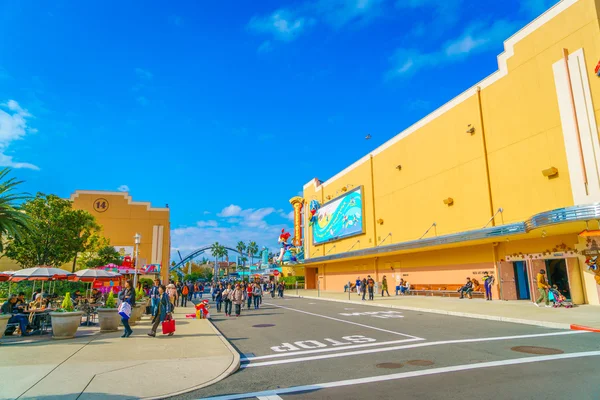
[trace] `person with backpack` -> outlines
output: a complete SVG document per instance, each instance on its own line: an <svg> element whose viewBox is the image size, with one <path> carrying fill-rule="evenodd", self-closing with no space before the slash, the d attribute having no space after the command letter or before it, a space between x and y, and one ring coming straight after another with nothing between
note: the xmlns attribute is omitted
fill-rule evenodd
<svg viewBox="0 0 600 400"><path fill-rule="evenodd" d="M186 307L189 293L189 289L187 285L182 285L181 290L181 307Z"/></svg>
<svg viewBox="0 0 600 400"><path fill-rule="evenodd" d="M373 279L369 274L367 281L367 287L369 296L369 300L374 300L374 287L375 283Z"/></svg>
<svg viewBox="0 0 600 400"><path fill-rule="evenodd" d="M254 302L254 307L255 309L259 309L260 301L261 298L263 293L261 286L259 283L255 283L253 288L252 291L252 295Z"/></svg>

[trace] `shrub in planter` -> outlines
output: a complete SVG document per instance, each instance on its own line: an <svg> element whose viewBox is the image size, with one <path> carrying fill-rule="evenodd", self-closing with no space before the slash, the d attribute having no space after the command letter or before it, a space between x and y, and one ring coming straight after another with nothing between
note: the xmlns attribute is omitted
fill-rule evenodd
<svg viewBox="0 0 600 400"><path fill-rule="evenodd" d="M0 314L0 339L2 338L6 329L8 322L12 315L10 314Z"/></svg>
<svg viewBox="0 0 600 400"><path fill-rule="evenodd" d="M101 332L106 332L117 331L120 323L120 316L118 312L116 300L112 291L109 294L105 303L105 306L97 309Z"/></svg>
<svg viewBox="0 0 600 400"><path fill-rule="evenodd" d="M83 312L79 311L75 311L69 292L67 292L60 308L56 311L50 313L52 323L53 337L55 339L62 339L73 338L80 324Z"/></svg>

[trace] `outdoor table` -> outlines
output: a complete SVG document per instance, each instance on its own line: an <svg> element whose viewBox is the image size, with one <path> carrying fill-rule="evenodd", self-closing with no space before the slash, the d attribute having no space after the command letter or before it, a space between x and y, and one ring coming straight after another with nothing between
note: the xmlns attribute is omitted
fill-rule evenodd
<svg viewBox="0 0 600 400"><path fill-rule="evenodd" d="M24 313L29 314L31 325L34 329L30 334L42 334L46 333L46 327L51 326L51 322L49 313L55 310L51 308L47 308L43 309L36 309L28 310Z"/></svg>

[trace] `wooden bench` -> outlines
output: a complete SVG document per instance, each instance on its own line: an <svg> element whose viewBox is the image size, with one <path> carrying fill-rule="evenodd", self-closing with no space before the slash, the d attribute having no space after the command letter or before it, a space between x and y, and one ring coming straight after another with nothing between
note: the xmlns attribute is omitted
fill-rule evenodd
<svg viewBox="0 0 600 400"><path fill-rule="evenodd" d="M448 297L460 297L459 289L465 285L462 284L416 284L411 286L410 290L407 294L412 295L426 295ZM471 294L472 297L480 298L484 298L485 296L484 288L480 285L475 285Z"/></svg>

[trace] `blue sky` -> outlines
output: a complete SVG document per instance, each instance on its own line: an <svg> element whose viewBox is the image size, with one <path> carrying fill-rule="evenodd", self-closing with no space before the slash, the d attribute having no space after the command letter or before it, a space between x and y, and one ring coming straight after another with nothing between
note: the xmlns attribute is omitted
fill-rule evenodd
<svg viewBox="0 0 600 400"><path fill-rule="evenodd" d="M11 166L31 194L40 191L67 197L76 189L129 191L134 199L171 207L172 244L184 254L201 245L218 241L233 245L240 239L274 247L281 228L291 228L289 200L312 178L327 179L497 69L496 56L503 51L503 41L556 2L552 0L485 2L469 0L363 0L251 1L26 1L0 1L0 166Z"/></svg>

